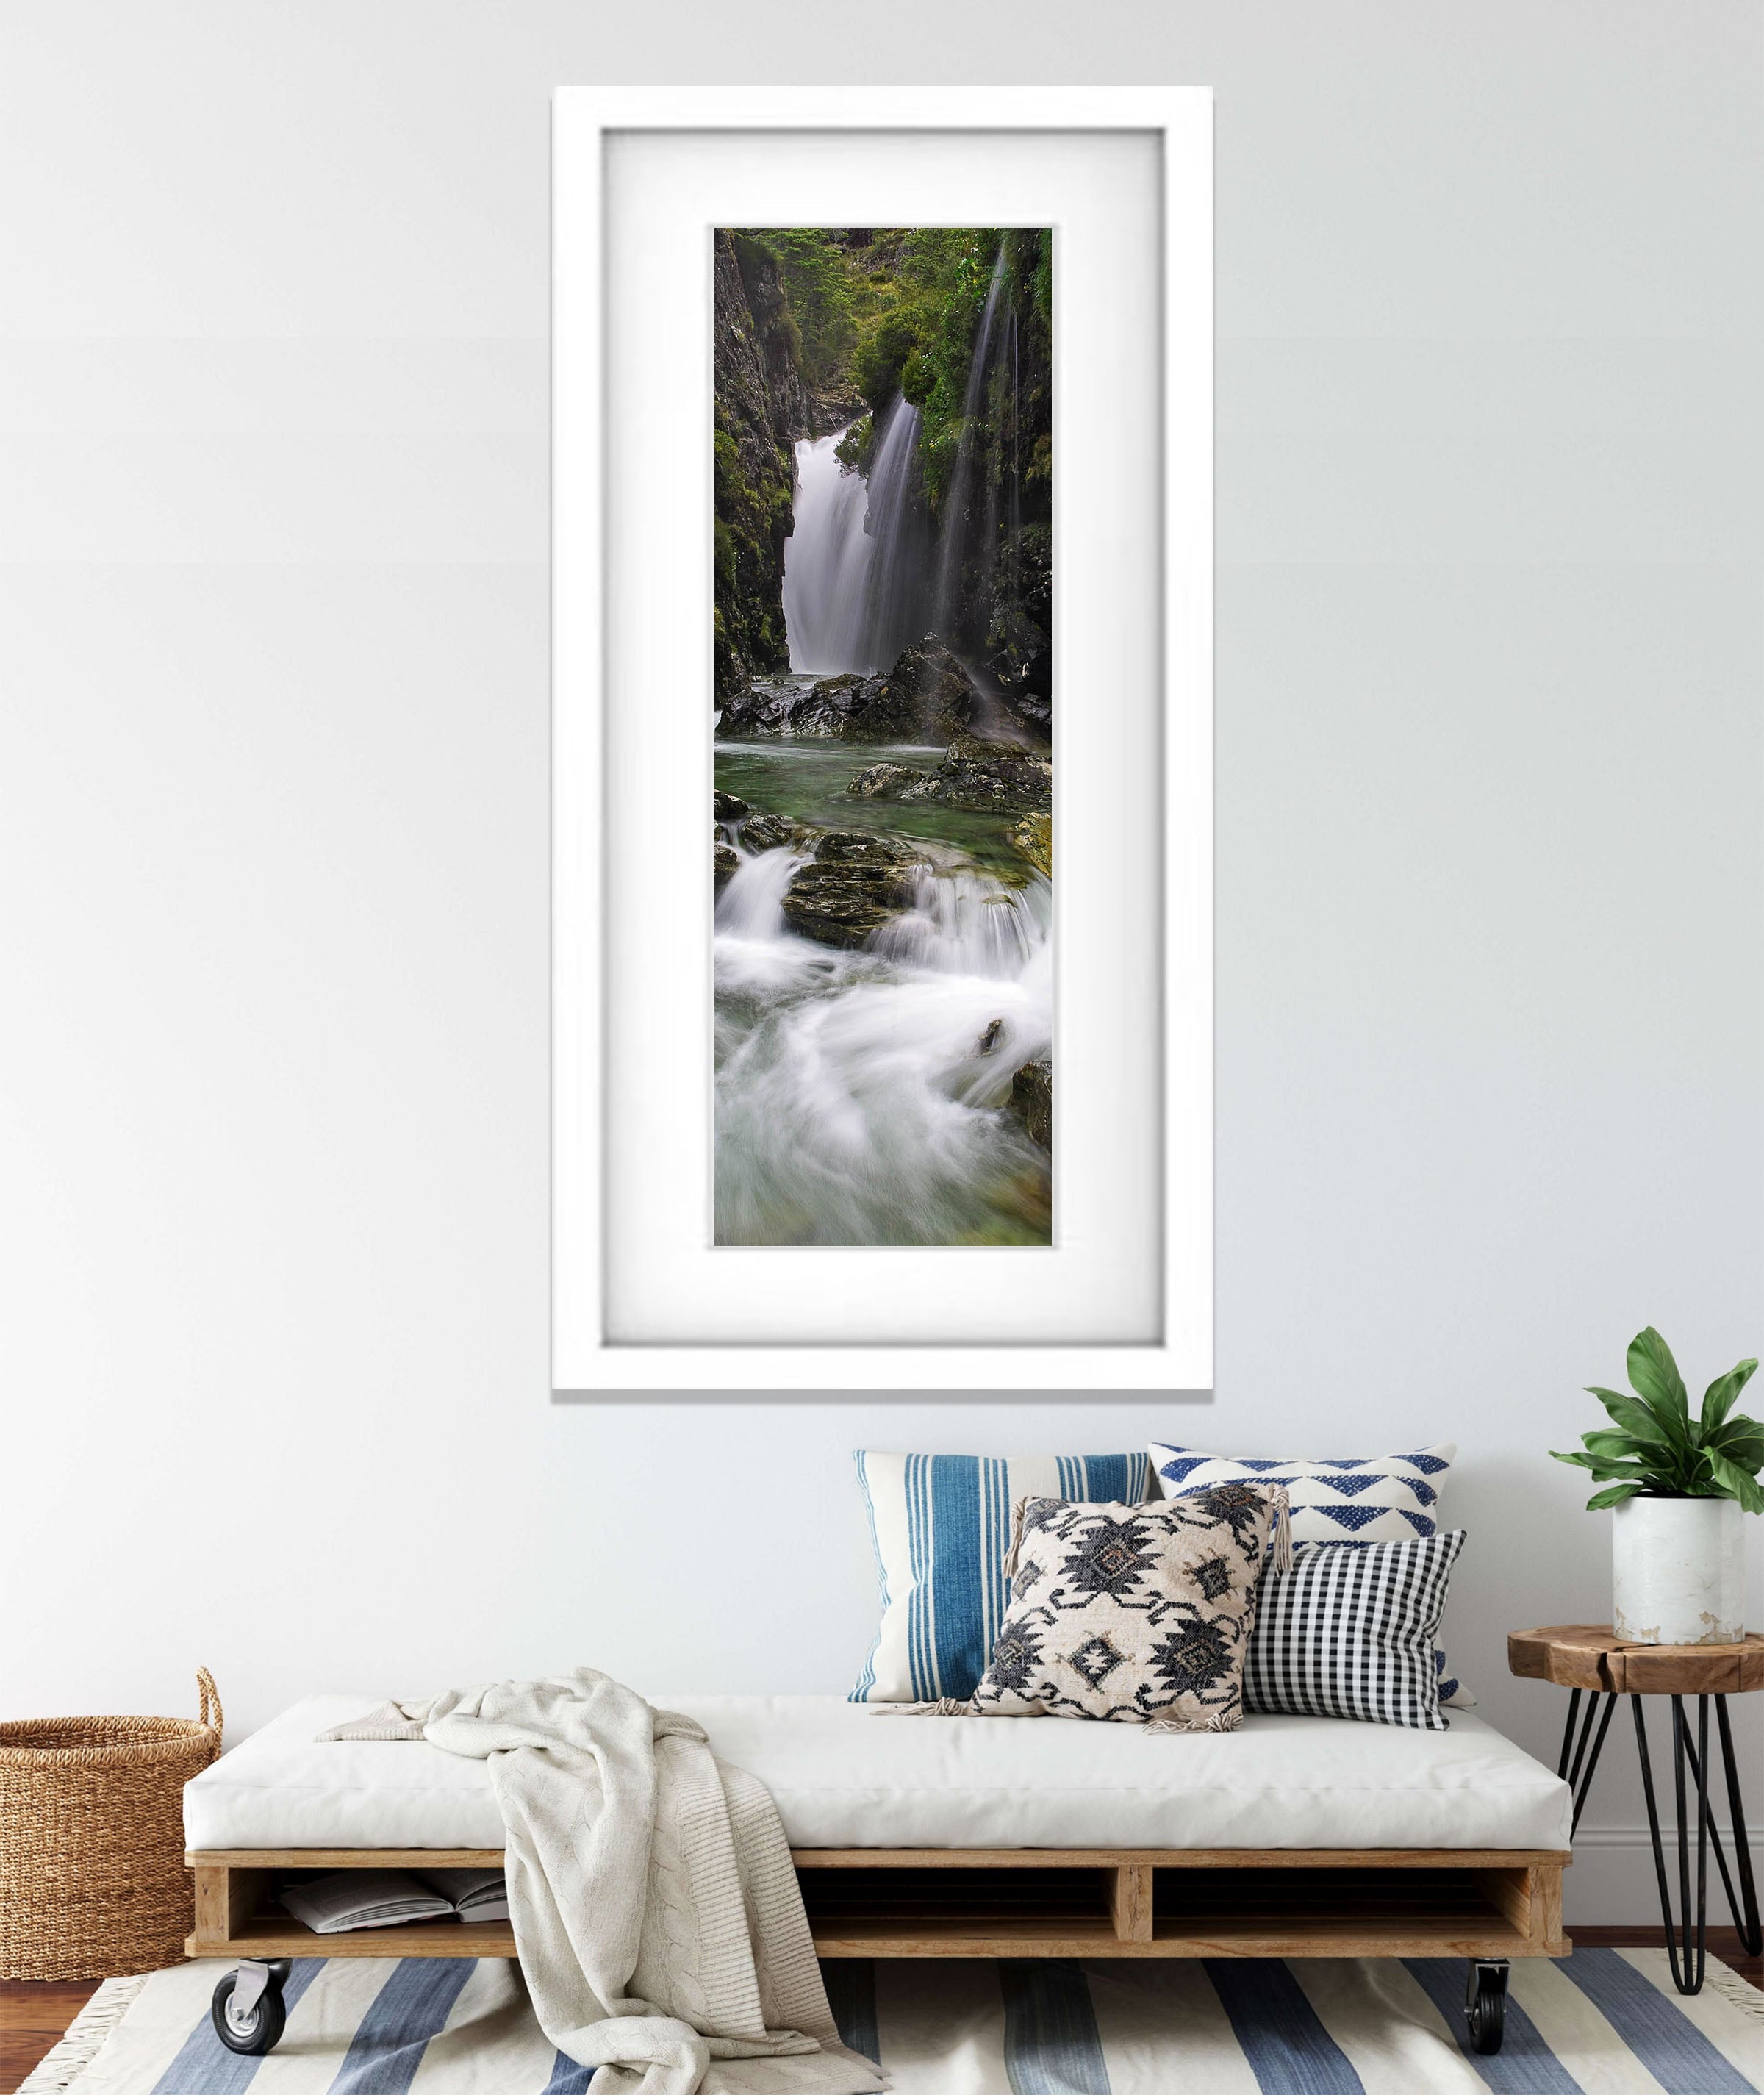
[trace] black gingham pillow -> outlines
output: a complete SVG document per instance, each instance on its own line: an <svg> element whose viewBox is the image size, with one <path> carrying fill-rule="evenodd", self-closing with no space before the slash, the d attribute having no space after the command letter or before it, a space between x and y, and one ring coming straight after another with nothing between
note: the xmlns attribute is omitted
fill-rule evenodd
<svg viewBox="0 0 1764 2095"><path fill-rule="evenodd" d="M1252 1712L1325 1716L1435 1730L1449 1728L1440 1705L1434 1646L1452 1570L1466 1537L1457 1530L1407 1541L1358 1546L1296 1543L1290 1570L1264 1572L1245 1664L1245 1708Z"/></svg>

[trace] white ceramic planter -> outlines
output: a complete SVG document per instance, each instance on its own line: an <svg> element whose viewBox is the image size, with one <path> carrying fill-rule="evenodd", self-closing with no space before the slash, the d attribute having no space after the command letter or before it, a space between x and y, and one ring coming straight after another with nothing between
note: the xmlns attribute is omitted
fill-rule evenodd
<svg viewBox="0 0 1764 2095"><path fill-rule="evenodd" d="M1739 1643L1744 1637L1744 1512L1737 1501L1725 1498L1635 1496L1614 1508L1614 1630L1626 1642L1681 1645Z"/></svg>

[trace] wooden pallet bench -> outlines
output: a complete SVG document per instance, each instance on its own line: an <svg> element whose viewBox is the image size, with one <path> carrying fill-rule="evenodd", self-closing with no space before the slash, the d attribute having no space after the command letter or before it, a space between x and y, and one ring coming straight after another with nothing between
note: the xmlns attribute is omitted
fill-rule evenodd
<svg viewBox="0 0 1764 2095"><path fill-rule="evenodd" d="M1476 1960L1567 1955L1572 1946L1561 1926L1562 1851L1439 1849L987 1850L862 1849L793 1850L817 1950L822 1958L1249 1958L1461 1956ZM274 1904L276 1890L292 1876L346 1869L501 1868L502 1850L283 1849L191 1852L185 1858L195 1876L195 1927L186 1944L191 1957L515 1957L513 1930L508 1923L428 1922L320 1936Z"/></svg>

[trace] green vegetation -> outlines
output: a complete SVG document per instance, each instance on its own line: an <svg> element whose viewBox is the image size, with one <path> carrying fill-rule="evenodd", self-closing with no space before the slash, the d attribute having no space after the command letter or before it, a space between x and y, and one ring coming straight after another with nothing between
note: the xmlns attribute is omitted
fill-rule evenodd
<svg viewBox="0 0 1764 2095"><path fill-rule="evenodd" d="M821 231L786 228L746 237L764 246L777 261L789 309L798 333L799 368L811 388L818 388L841 374L857 338L852 286L843 251Z"/></svg>
<svg viewBox="0 0 1764 2095"><path fill-rule="evenodd" d="M1556 1459L1588 1470L1603 1487L1588 1500L1588 1510L1610 1506L1636 1496L1733 1498L1749 1512L1764 1511L1764 1495L1757 1479L1764 1463L1764 1425L1731 1409L1758 1362L1745 1359L1708 1386L1697 1417L1691 1415L1688 1395L1673 1355L1659 1332L1649 1326L1631 1340L1626 1364L1634 1396L1594 1386L1588 1388L1609 1413L1613 1426L1583 1435L1584 1452L1551 1452Z"/></svg>
<svg viewBox="0 0 1764 2095"><path fill-rule="evenodd" d="M1014 402L1000 371L982 411L992 435L1017 438L1024 485L1051 482L1052 233L1046 229L937 229L865 231L807 229L746 230L735 237L751 298L758 256L772 260L799 345L799 367L812 390L846 381L878 412L899 393L922 412L921 450L926 499L935 514L948 494L963 433L974 341L1002 244L1008 304L1018 316L1021 381ZM860 471L868 464L867 438L853 445L848 461Z"/></svg>
<svg viewBox="0 0 1764 2095"><path fill-rule="evenodd" d="M921 416L912 501L927 517L930 538L957 547L942 618L952 643L978 651L1006 679L1021 678L1046 652L1051 616L1052 233L1043 229L748 229L719 234L716 362L716 567L719 693L788 661L781 603L783 540L791 529L791 445L851 423L838 453L846 468L868 476L878 420L902 397ZM971 418L968 398L982 318L996 269L1002 274L989 355Z"/></svg>

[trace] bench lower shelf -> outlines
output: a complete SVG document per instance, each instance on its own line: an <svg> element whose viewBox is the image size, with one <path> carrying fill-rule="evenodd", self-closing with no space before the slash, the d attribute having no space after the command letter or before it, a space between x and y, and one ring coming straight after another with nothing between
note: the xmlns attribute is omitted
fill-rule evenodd
<svg viewBox="0 0 1764 2095"><path fill-rule="evenodd" d="M1285 1958L1322 1956L1560 1957L1572 1948L1561 1930L1561 1852L1492 1850L844 1850L794 1853L817 1951L823 1958ZM192 1957L514 1958L516 1948L508 1923L420 1923L333 1935L318 1935L273 1905L277 1888L292 1875L351 1868L496 1867L500 1850L285 1849L192 1852L185 1858L196 1876L196 1926L185 1946Z"/></svg>

